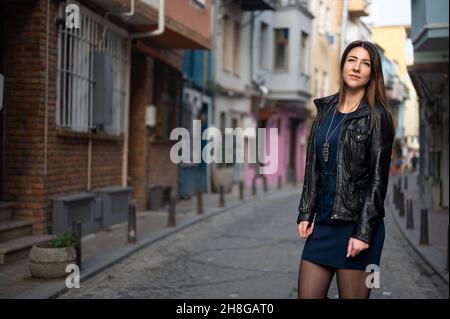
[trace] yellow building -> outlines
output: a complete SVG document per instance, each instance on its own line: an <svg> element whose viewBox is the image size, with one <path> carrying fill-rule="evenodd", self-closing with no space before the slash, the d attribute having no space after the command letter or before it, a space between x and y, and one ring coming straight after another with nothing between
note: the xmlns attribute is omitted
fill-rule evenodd
<svg viewBox="0 0 450 319"><path fill-rule="evenodd" d="M408 52L408 36L407 32L410 26L398 25L395 26L390 26L374 27L371 29L372 35L372 40L382 47L387 58L396 62L399 68L399 75L400 79L407 87L409 96L405 101L405 105L403 113L403 119L400 121L404 127L403 135L404 151L404 158L408 169L408 164L413 154L418 152L419 148L418 135L419 137L419 107L417 99L417 94L407 71L407 66L413 64L412 52Z"/></svg>
<svg viewBox="0 0 450 319"><path fill-rule="evenodd" d="M317 109L313 106L313 100L317 98L329 95L334 93L338 90L339 80L339 61L340 37L339 32L342 12L342 1L326 0L322 1L310 1L310 10L314 16L312 34L311 61L311 70L312 96L307 106L312 112L313 115Z"/></svg>
<svg viewBox="0 0 450 319"><path fill-rule="evenodd" d="M370 35L367 29L360 19L360 17L369 15L369 7L370 1L366 0L311 0L309 3L309 10L314 15L312 35L311 60L311 70L312 96L306 106L314 117L316 109L313 105L313 99L333 94L337 92L339 88L339 66L341 53L347 44L352 41L362 39L367 40ZM344 6L347 10L344 12ZM345 19L345 23L341 22Z"/></svg>

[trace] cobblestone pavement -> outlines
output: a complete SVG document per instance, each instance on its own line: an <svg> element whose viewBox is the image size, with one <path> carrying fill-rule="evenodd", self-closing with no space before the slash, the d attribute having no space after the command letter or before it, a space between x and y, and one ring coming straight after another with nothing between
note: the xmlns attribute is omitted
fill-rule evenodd
<svg viewBox="0 0 450 319"><path fill-rule="evenodd" d="M244 298L297 298L297 278L299 257L304 243L298 238L295 221L297 213L298 194L253 202L209 219L179 232L161 241L142 249L130 257L82 283L81 288L68 291L60 298ZM442 285L430 270L407 244L388 214L386 221L386 238L380 272L381 288L372 290L371 298L448 298L448 286ZM338 298L335 278L329 292L329 298Z"/></svg>

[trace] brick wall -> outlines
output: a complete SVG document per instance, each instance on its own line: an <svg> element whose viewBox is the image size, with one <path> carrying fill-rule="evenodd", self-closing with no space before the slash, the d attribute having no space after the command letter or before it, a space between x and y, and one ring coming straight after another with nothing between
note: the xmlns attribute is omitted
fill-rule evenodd
<svg viewBox="0 0 450 319"><path fill-rule="evenodd" d="M51 1L50 13L49 54L49 69L47 151L47 170L44 172L45 148L45 81L47 1L41 0L22 4L7 4L6 9L6 71L5 95L6 115L6 154L5 199L15 201L16 205L15 215L20 218L31 218L35 221L33 233L46 233L51 223L51 197L87 191L88 143L88 136L67 136L58 134L56 122L57 38L56 17L57 1ZM122 156L122 138L114 139L94 139L92 143L92 164L91 189L121 184Z"/></svg>
<svg viewBox="0 0 450 319"><path fill-rule="evenodd" d="M4 196L6 200L16 201L16 208L15 213L18 217L34 219L37 224L45 222L45 215L43 205L45 201L44 186L44 174L43 147L44 143L45 73L45 32L44 2L40 1L25 5L9 3L5 5L4 17L5 21L5 92L4 101L6 122L5 145L5 191Z"/></svg>
<svg viewBox="0 0 450 319"><path fill-rule="evenodd" d="M132 59L130 106L130 127L129 144L129 164L128 168L129 174L129 184L133 190L132 196L136 200L137 210L141 211L145 209L146 196L145 192L146 188L146 177L147 139L147 129L145 125L145 109L152 99L153 73L153 59L142 54L135 54Z"/></svg>
<svg viewBox="0 0 450 319"><path fill-rule="evenodd" d="M178 179L178 166L174 164L170 161L170 154L171 142L152 142L152 136L145 124L145 107L153 102L154 68L154 58L141 54L134 54L132 62L132 67L130 109L130 126L129 149L129 184L133 190L133 197L136 201L138 211L146 209L147 191L150 187L155 186L171 187L176 190ZM176 118L178 114L170 114Z"/></svg>
<svg viewBox="0 0 450 319"><path fill-rule="evenodd" d="M121 185L123 138L104 139L94 135L75 136L75 137L58 134L58 128L56 122L57 99L56 95L57 67L57 29L54 23L50 23L50 44L49 67L50 78L49 83L48 141L48 167L45 182L47 221L47 225L51 225L51 217L52 205L51 198L62 195L88 191L88 165L89 137L92 137L91 170L91 190L110 186ZM57 6L56 2L52 2L52 11L50 21L55 21ZM42 0L39 2L47 2Z"/></svg>
<svg viewBox="0 0 450 319"><path fill-rule="evenodd" d="M15 213L17 217L34 219L33 233L37 234L46 233L51 225L52 197L87 191L88 171L88 147L90 134L61 134L56 124L57 89L57 39L56 14L59 1L50 0L49 55L48 64L49 78L47 112L47 130L45 129L46 107L45 98L46 58L47 0L21 3L8 2L5 7L5 105L6 127L5 162L5 188L4 199L14 201L16 205ZM142 56L136 63L132 83L130 107L129 170L129 184L133 189L133 196L137 201L139 210L145 209L145 190L152 186L171 186L175 191L178 181L178 166L170 162L170 148L172 143L154 143L150 142L145 122L145 107L153 98L153 58ZM101 138L95 135L92 144L91 189L117 185L121 185L123 137L113 138ZM45 132L47 132L47 144L45 144ZM47 165L45 170L45 158Z"/></svg>
<svg viewBox="0 0 450 319"><path fill-rule="evenodd" d="M173 196L177 195L178 185L178 170L179 166L171 162L170 157L170 150L173 144L174 143L168 142L150 142L149 146L148 155L148 168L149 166L148 175L148 183L149 187L156 186L171 187Z"/></svg>

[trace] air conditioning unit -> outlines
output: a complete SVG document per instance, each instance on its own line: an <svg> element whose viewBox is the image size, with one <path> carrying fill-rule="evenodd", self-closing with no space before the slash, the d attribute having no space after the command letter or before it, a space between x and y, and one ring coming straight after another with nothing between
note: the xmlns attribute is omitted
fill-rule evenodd
<svg viewBox="0 0 450 319"><path fill-rule="evenodd" d="M107 52L94 52L94 77L95 81L94 88L93 122L96 125L105 125L112 124L113 102L113 59L111 53Z"/></svg>

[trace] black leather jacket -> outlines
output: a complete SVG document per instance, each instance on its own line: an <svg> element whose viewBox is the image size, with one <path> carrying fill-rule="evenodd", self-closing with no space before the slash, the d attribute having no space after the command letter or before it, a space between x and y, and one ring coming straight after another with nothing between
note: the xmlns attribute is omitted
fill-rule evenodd
<svg viewBox="0 0 450 319"><path fill-rule="evenodd" d="M375 223L385 215L384 206L384 200L386 195L394 133L394 125L390 113L381 106L376 106L373 111L364 98L361 104L356 111L346 118L342 125L342 131L339 139L337 156L336 194L331 218L335 220L356 222L356 225L352 236L369 244ZM298 210L299 210L297 222L313 220L318 199L320 178L320 170L314 139L324 116L332 107L338 103L339 94L313 100L317 109L317 115L312 125L307 148L307 153L304 184Z"/></svg>

